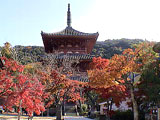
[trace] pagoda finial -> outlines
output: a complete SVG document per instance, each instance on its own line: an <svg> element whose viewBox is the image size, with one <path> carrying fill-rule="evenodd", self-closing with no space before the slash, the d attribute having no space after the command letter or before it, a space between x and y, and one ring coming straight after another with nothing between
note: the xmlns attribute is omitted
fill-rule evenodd
<svg viewBox="0 0 160 120"><path fill-rule="evenodd" d="M68 27L71 27L71 15L70 8L70 4L68 4L67 19L67 23Z"/></svg>

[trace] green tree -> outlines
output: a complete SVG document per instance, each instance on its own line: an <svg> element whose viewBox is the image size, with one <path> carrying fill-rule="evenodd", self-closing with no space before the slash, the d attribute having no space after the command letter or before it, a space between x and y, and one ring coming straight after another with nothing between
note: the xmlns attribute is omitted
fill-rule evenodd
<svg viewBox="0 0 160 120"><path fill-rule="evenodd" d="M4 44L4 45L1 50L2 57L3 56L4 56L8 58L12 58L12 51L11 44L7 42L5 43Z"/></svg>
<svg viewBox="0 0 160 120"><path fill-rule="evenodd" d="M145 110L150 109L148 108L156 107L160 105L160 68L159 64L160 66L160 61L158 60L156 61L155 61L149 64L143 72L140 79L141 80L141 84L139 86L139 90L141 90L143 97L143 103L141 103L141 107Z"/></svg>

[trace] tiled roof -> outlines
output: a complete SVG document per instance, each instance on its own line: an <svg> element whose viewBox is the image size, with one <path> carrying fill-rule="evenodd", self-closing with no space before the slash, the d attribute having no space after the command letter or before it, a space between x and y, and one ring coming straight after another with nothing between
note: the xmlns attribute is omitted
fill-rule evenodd
<svg viewBox="0 0 160 120"><path fill-rule="evenodd" d="M51 57L57 59L76 59L85 60L83 59L87 60L85 59L89 60L92 60L93 56L89 54L59 54L57 55L53 54L49 54L45 57Z"/></svg>
<svg viewBox="0 0 160 120"><path fill-rule="evenodd" d="M68 25L65 29L59 32L51 33L46 33L42 31L41 34L42 36L45 35L60 36L63 36L61 35L68 36L93 36L91 35L98 36L99 35L97 31L97 33L87 33L81 32L72 28L73 27L68 27Z"/></svg>
<svg viewBox="0 0 160 120"><path fill-rule="evenodd" d="M66 37L71 36L93 36L97 38L99 34L98 32L96 33L87 33L81 32L72 28L71 25L71 15L70 8L70 4L68 4L67 19L67 27L63 30L59 32L51 33L46 33L42 31L41 32L42 37L49 36L47 37L52 36L52 37L56 36L54 37L63 36L68 36Z"/></svg>

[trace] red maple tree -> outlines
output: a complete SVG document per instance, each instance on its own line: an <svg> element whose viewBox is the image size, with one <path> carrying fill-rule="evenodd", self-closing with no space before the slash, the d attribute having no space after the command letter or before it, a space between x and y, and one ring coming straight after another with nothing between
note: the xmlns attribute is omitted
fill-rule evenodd
<svg viewBox="0 0 160 120"><path fill-rule="evenodd" d="M37 75L40 79L42 83L43 83L45 87L45 91L48 95L49 97L46 99L47 101L46 107L48 107L54 103L56 106L56 112L57 120L61 119L62 109L61 109L63 102L68 102L70 101L75 102L79 100L81 101L84 100L81 96L80 94L80 90L83 88L84 84L84 83L74 80L72 80L68 79L65 75L61 74L57 71L52 69L48 69L48 68L44 70L37 70Z"/></svg>
<svg viewBox="0 0 160 120"><path fill-rule="evenodd" d="M32 115L34 111L36 114L40 114L40 112L45 110L43 102L43 86L39 81L39 80L33 77L29 74L23 74L24 66L22 65L20 65L15 61L11 59L8 59L4 57L1 58L4 64L4 66L1 70L0 68L0 96L4 98L5 100L5 105L6 109L11 110L13 110L13 106L16 106L18 109L18 115L19 115L18 119L20 119L21 111L22 108L24 108L27 112L29 116L33 116Z"/></svg>
<svg viewBox="0 0 160 120"><path fill-rule="evenodd" d="M119 106L121 101L124 100L127 94L128 93L124 94L124 93L126 89L127 88L123 85L118 83L115 79L111 74L114 68L112 67L111 66L111 61L108 59L104 59L100 57L96 58L93 58L93 60L91 64L91 70L88 71L89 76L89 80L90 80L88 84L89 91L92 90L96 92L99 96L101 98L105 101L112 100L112 103L114 103L118 106ZM120 83L124 82L123 80L119 81Z"/></svg>
<svg viewBox="0 0 160 120"><path fill-rule="evenodd" d="M131 75L135 73L135 72L140 74L143 70L147 64L154 60L155 54L152 50L153 44L151 43L144 43L137 45L137 46L134 50L132 49L127 49L123 51L122 55L119 55L115 54L110 60L109 58L109 62L108 66L107 66L102 69L94 68L96 69L91 70L87 73L89 73L90 82L89 85L93 88L97 89L98 91L104 95L105 95L106 92L108 97L109 95L116 98L117 97L118 99L114 99L116 100L119 100L120 103L121 99L120 98L122 98L126 96L124 95L128 93L128 94L131 99L133 107L134 115L134 119L137 120L138 118L138 109L137 102L135 98L136 97L135 90L136 86L141 82L139 81L134 81L134 79L130 77ZM122 92L107 92L109 91L117 91L118 89ZM108 91L104 92L104 90L105 89ZM103 91L100 92L101 88ZM118 97L119 96L120 96L119 98Z"/></svg>

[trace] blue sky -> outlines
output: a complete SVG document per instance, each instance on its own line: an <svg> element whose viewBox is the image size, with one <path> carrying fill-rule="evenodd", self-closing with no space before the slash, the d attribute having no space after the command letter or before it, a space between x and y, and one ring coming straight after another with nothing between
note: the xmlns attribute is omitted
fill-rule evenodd
<svg viewBox="0 0 160 120"><path fill-rule="evenodd" d="M58 32L66 27L67 14L67 4L70 3L71 7L72 27L80 31L90 33L99 31L99 36L98 40L101 41L108 39L127 38L138 38L151 40L156 41L160 41L160 20L159 13L160 9L159 4L159 0L1 0L0 3L0 47L7 41L13 45L32 45L43 46L42 38L40 34L41 30L45 32Z"/></svg>

